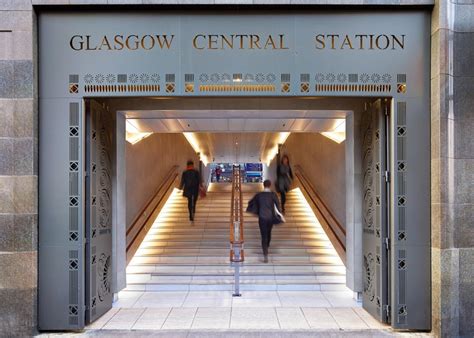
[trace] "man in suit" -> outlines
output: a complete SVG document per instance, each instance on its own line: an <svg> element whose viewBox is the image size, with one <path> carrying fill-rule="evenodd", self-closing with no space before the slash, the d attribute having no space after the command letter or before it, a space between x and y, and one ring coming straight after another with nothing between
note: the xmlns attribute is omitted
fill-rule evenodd
<svg viewBox="0 0 474 338"><path fill-rule="evenodd" d="M194 221L194 216L196 209L196 205L199 194L199 191L201 183L201 176L199 172L194 168L194 163L191 159L187 163L187 168L182 174L180 186L180 190L183 190L183 195L188 199L188 203L189 217L190 221Z"/></svg>
<svg viewBox="0 0 474 338"><path fill-rule="evenodd" d="M274 224L280 223L281 221L275 211L275 207L280 212L279 200L275 192L271 191L271 180L265 180L263 184L264 186L264 191L255 195L249 203L247 211L258 215L262 246L264 258L264 262L268 264L268 251L271 239L271 232Z"/></svg>

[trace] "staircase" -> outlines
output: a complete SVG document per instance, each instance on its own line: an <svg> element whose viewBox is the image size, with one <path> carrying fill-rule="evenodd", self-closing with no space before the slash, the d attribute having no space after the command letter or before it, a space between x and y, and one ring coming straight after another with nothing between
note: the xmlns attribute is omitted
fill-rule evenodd
<svg viewBox="0 0 474 338"><path fill-rule="evenodd" d="M229 231L231 184L222 183L210 185L207 197L198 201L194 223L188 221L187 201L177 189L172 194L127 268L127 290L148 291L223 290L233 290L233 269L229 263ZM295 291L308 290L334 290L345 289L345 268L299 189L295 189L288 193L286 212L286 223L273 228L268 264L263 262L257 218L246 213L244 222L245 250L245 261L241 271L241 290L254 290L258 291L283 290ZM243 198L246 206L249 199L261 188L261 184L243 184Z"/></svg>

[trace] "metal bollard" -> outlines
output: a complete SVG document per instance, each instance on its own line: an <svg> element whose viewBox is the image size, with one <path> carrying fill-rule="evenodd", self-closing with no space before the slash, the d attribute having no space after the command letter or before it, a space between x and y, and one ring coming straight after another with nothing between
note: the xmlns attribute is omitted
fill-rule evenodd
<svg viewBox="0 0 474 338"><path fill-rule="evenodd" d="M235 245L234 246L233 251L234 249L235 262L233 262L234 268L234 290L233 297L239 297L241 296L240 289L240 262L238 262L240 259L240 253L241 255L240 249L240 245L233 244Z"/></svg>
<svg viewBox="0 0 474 338"><path fill-rule="evenodd" d="M240 239L240 222L236 221L235 223L234 221L234 243L232 246L234 254L234 263L233 261L234 269L234 291L233 296L235 297L239 297L241 296L240 291L240 266L241 252L241 248Z"/></svg>

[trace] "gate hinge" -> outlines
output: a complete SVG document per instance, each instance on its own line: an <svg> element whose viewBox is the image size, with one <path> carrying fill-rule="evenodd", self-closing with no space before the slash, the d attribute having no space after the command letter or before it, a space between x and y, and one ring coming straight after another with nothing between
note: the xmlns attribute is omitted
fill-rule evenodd
<svg viewBox="0 0 474 338"><path fill-rule="evenodd" d="M390 314L391 308L390 310L390 305L384 305L384 310L386 317L386 318L390 318Z"/></svg>
<svg viewBox="0 0 474 338"><path fill-rule="evenodd" d="M89 176L89 172L88 171L84 171L84 177L88 177Z"/></svg>
<svg viewBox="0 0 474 338"><path fill-rule="evenodd" d="M389 114L388 105L385 105L384 113L387 117Z"/></svg>
<svg viewBox="0 0 474 338"><path fill-rule="evenodd" d="M387 252L388 251L390 250L390 239L389 237L385 237L384 242Z"/></svg>
<svg viewBox="0 0 474 338"><path fill-rule="evenodd" d="M389 171L385 171L384 174L384 178L386 183L390 182L390 173Z"/></svg>

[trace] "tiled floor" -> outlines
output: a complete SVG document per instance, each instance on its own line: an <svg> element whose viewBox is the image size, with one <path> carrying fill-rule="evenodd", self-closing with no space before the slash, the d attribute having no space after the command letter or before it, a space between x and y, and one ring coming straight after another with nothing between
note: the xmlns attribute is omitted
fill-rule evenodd
<svg viewBox="0 0 474 338"><path fill-rule="evenodd" d="M86 329L90 330L226 330L309 330L313 329L348 330L387 330L388 327L379 323L366 312L360 306L352 297L352 292L348 291L244 291L241 297L232 297L232 292L224 291L176 291L146 292L124 291L120 293L118 301L114 304L114 308Z"/></svg>

